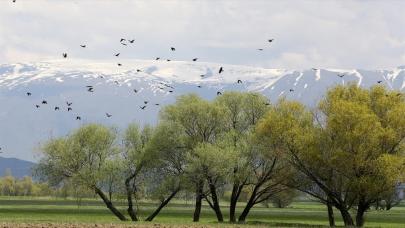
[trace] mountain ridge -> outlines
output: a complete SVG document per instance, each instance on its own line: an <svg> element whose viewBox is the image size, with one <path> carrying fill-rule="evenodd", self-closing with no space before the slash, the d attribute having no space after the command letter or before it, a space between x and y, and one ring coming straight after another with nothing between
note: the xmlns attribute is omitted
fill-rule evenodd
<svg viewBox="0 0 405 228"><path fill-rule="evenodd" d="M122 60L98 62L68 59L33 63L3 64L0 67L0 142L4 155L34 161L38 159L32 152L40 149L41 143L50 138L60 136L86 123L101 123L122 129L130 122L156 124L160 108L175 101L176 96L192 92L206 99L215 99L218 91L222 92L231 90L260 92L274 102L281 97L300 101L309 106L314 106L322 97L327 89L339 84L356 83L360 86L368 87L378 84L384 85L391 89L405 90L405 66L384 70L340 69L306 69L302 70L270 69L246 66L201 62L154 60ZM72 110L68 112L66 102L72 102ZM146 109L139 109L147 100ZM224 69L224 73L218 74L220 66ZM93 87L93 92L87 91L87 86ZM106 113L112 114L110 118L106 117ZM41 104L44 99L49 104ZM81 117L80 121L75 120L77 116ZM27 96L28 91L32 96ZM56 106L60 110L54 110Z"/></svg>

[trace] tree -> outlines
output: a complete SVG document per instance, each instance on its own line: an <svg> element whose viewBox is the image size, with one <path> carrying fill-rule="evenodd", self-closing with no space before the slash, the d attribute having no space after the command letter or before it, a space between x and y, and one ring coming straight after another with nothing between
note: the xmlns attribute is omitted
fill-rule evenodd
<svg viewBox="0 0 405 228"><path fill-rule="evenodd" d="M214 143L217 136L221 133L222 129L223 116L224 110L218 106L203 100L195 94L180 96L175 103L164 108L161 114L161 120L177 124L181 127L186 136L185 143L189 153L191 153L196 146L201 143ZM195 207L193 221L198 222L200 216L202 201L204 197L204 179L197 173L188 173L189 180L195 185ZM217 219L221 221L221 216L217 213Z"/></svg>
<svg viewBox="0 0 405 228"><path fill-rule="evenodd" d="M404 161L403 154L405 131L405 122L401 116L405 111L405 104L402 97L396 92L390 92L381 87L375 87L369 90L350 85L351 86L339 86L330 90L321 102L315 115L307 110L300 104L283 100L278 103L258 126L258 132L268 140L279 145L278 147L287 157L290 164L299 172L301 177L305 177L305 184L295 186L300 190L310 194L326 204L330 203L340 211L345 224L349 226L354 224L349 208L356 207L356 226L364 226L364 213L383 193L392 190L404 169Z"/></svg>
<svg viewBox="0 0 405 228"><path fill-rule="evenodd" d="M153 163L148 171L149 182L148 186L152 189L153 198L159 199L160 203L156 209L146 219L146 221L152 221L159 213L176 195L184 187L185 177L185 168L187 163L186 159L187 151L187 147L185 144L185 136L182 127L176 123L160 122L150 140L146 151L151 154L155 158Z"/></svg>
<svg viewBox="0 0 405 228"><path fill-rule="evenodd" d="M133 198L137 191L137 176L138 178L145 167L146 167L153 158L149 156L146 152L146 148L149 141L153 133L153 129L149 126L145 126L141 131L139 126L135 124L130 124L127 128L124 134L123 145L121 156L123 166L125 188L127 199L127 204L128 206L127 211L130 216L132 221L138 221L137 213L134 208Z"/></svg>
<svg viewBox="0 0 405 228"><path fill-rule="evenodd" d="M116 134L112 130L102 126L94 124L90 124L82 127L65 137L49 140L42 148L42 157L37 168L38 173L52 183L57 184L67 179L75 183L93 190L103 201L107 207L118 218L123 221L127 220L123 214L117 209L104 193L102 189L102 184L104 180L104 169L108 160L115 156L116 152L114 148L114 142L116 138Z"/></svg>
<svg viewBox="0 0 405 228"><path fill-rule="evenodd" d="M297 195L297 193L292 189L287 189L287 190L280 192L270 197L270 200L274 207L279 208L284 208L290 205L294 199Z"/></svg>

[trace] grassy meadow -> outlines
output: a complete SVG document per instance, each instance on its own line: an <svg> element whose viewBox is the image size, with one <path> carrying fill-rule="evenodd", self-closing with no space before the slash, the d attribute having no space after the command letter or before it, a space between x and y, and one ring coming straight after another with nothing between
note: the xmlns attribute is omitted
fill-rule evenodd
<svg viewBox="0 0 405 228"><path fill-rule="evenodd" d="M77 201L73 199L36 198L14 197L2 197L0 200L0 225L9 223L16 224L26 223L30 224L79 223L90 224L94 223L101 224L132 224L132 222L121 222L111 214L100 201L93 199L82 200L79 207ZM254 208L249 217L246 225L237 225L235 226L284 227L327 227L328 224L326 210L325 206L315 202L296 202L287 208L281 209L271 207L267 208L261 206ZM193 207L192 202L175 201L165 208L152 223L142 222L136 223L141 225L154 224L162 224L174 227L180 225L193 225L192 219ZM367 213L366 218L366 227L405 227L405 205L403 204L388 211L378 211L372 210ZM206 205L204 205L200 223L197 225L223 227L229 225L223 224L218 224L212 210ZM153 209L155 205L151 202L144 202L139 209L141 218L146 217ZM344 225L340 220L340 216L336 210L337 225ZM221 208L227 217L227 209L225 205ZM242 211L242 205L239 205L238 211ZM123 203L119 208L125 210Z"/></svg>

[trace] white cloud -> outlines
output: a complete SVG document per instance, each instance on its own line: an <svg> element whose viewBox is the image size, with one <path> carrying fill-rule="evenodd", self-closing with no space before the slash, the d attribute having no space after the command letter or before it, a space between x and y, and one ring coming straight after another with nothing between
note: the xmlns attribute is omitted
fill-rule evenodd
<svg viewBox="0 0 405 228"><path fill-rule="evenodd" d="M247 1L196 1L174 0L166 1L148 0L142 1L120 0L92 0L78 1L56 0L18 1L14 4L9 1L0 1L0 49L7 52L0 54L0 62L37 61L49 58L60 58L61 52L68 52L72 58L109 59L114 52L121 52L124 57L150 59L157 56L186 60L197 57L205 61L252 65L266 67L303 68L312 66L346 68L385 68L404 64L402 57L405 46L405 20L402 15L405 5L404 1L334 1L330 0L286 1ZM117 42L122 37L136 39L135 45L125 48ZM276 40L271 46L265 41L273 36ZM178 52L170 53L169 46L177 46ZM89 47L84 50L78 46L85 42ZM264 52L257 52L256 48L265 48Z"/></svg>

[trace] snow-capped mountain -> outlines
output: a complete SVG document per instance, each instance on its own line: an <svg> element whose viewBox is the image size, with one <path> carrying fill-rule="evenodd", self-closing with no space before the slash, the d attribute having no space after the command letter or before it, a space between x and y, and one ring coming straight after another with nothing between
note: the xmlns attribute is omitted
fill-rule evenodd
<svg viewBox="0 0 405 228"><path fill-rule="evenodd" d="M102 62L96 63L88 61L65 59L67 60L35 63L6 64L0 65L0 146L4 155L36 161L35 155L40 143L49 138L63 135L82 124L91 122L102 123L123 129L130 122L155 124L157 120L160 108L175 101L176 96L192 92L210 100L217 96L217 92L232 90L261 92L273 102L282 96L291 99L295 99L312 106L321 98L326 90L334 85L351 82L367 87L380 83L392 89L401 90L405 89L405 67L387 70L321 69L293 70L267 69L243 66L200 62L124 60L120 60L121 66L113 62ZM222 65L224 71L220 75L218 71ZM89 92L87 86L93 86L93 92ZM75 120L78 115L82 120ZM66 102L73 103L69 107ZM113 116L107 118L107 113ZM236 83L239 79L243 83ZM41 104L45 100L48 104ZM140 106L146 106L143 110ZM71 111L66 110L71 107Z"/></svg>

